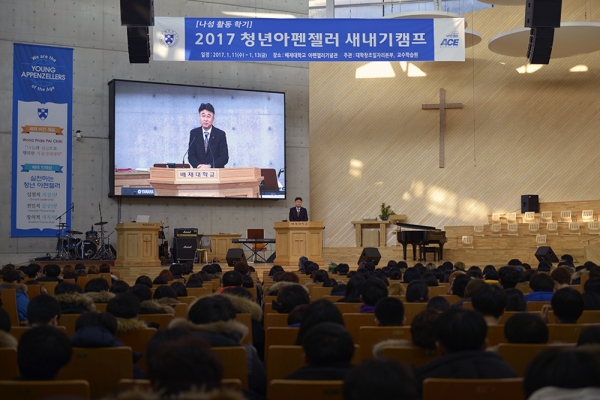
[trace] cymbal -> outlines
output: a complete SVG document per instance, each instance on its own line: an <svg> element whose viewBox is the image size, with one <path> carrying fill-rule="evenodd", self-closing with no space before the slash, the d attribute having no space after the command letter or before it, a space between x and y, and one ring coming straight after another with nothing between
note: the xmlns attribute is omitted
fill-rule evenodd
<svg viewBox="0 0 600 400"><path fill-rule="evenodd" d="M108 223L107 221L101 221L103 222L98 222L93 225L99 226L97 225L104 225Z"/></svg>
<svg viewBox="0 0 600 400"><path fill-rule="evenodd" d="M79 231L73 230L70 230L66 231L67 233L77 235L82 234L84 233Z"/></svg>

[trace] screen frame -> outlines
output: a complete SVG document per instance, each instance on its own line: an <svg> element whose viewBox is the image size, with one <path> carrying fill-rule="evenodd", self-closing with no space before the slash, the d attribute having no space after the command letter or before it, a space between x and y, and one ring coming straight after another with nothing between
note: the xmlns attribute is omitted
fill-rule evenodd
<svg viewBox="0 0 600 400"><path fill-rule="evenodd" d="M287 200L287 127L286 92L259 90L251 89L205 86L163 82L131 80L127 79L112 79L107 84L109 88L109 105L108 109L109 115L109 188L108 198L131 198L156 199L178 199L201 200L211 199L216 200L258 200L262 202L267 201L274 201ZM115 157L116 129L115 125L116 119L116 103L115 98L116 92L115 85L119 82L138 83L152 85L156 84L161 85L176 86L217 90L224 90L246 92L255 92L267 94L278 94L283 95L283 135L284 179L283 186L285 189L284 196L280 198L266 197L215 197L193 196L137 196L131 195L115 194Z"/></svg>

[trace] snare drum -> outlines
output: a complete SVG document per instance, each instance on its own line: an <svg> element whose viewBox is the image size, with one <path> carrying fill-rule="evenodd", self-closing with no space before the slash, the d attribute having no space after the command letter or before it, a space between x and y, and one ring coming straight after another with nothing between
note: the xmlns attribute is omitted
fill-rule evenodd
<svg viewBox="0 0 600 400"><path fill-rule="evenodd" d="M92 241L97 244L98 242L98 233L99 232L91 230L93 231L87 231L85 234L85 236L86 240L91 241Z"/></svg>
<svg viewBox="0 0 600 400"><path fill-rule="evenodd" d="M77 255L81 257L83 259L91 259L96 255L97 251L97 244L92 241L88 240L84 240L77 244L77 248L76 249Z"/></svg>

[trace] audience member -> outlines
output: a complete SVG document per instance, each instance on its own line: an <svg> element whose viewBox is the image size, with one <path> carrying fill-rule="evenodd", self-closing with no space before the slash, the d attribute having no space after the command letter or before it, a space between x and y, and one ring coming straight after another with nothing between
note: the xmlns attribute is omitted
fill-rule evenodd
<svg viewBox="0 0 600 400"><path fill-rule="evenodd" d="M186 287L182 282L176 281L172 283L171 283L170 287L174 290L176 297L187 297L188 295Z"/></svg>
<svg viewBox="0 0 600 400"><path fill-rule="evenodd" d="M568 267L558 267L552 271L550 275L555 281L555 285L554 292L561 288L569 286L571 282L571 278L572 274Z"/></svg>
<svg viewBox="0 0 600 400"><path fill-rule="evenodd" d="M243 275L237 271L228 271L223 274L222 281L222 287L216 291L216 295L220 293L226 288L233 287L241 287L243 282Z"/></svg>
<svg viewBox="0 0 600 400"><path fill-rule="evenodd" d="M56 328L51 326L42 325L29 329L23 333L20 339L17 352L17 361L21 380L53 380L62 368L70 362L72 353L72 348L68 336Z"/></svg>
<svg viewBox="0 0 600 400"><path fill-rule="evenodd" d="M361 313L373 313L375 308L376 303L381 299L388 296L388 290L386 285L379 279L374 278L372 279L368 279L362 287L361 295L361 299L363 303L358 311ZM420 283L424 285L423 281Z"/></svg>
<svg viewBox="0 0 600 400"><path fill-rule="evenodd" d="M246 289L242 287L233 287L225 290L220 294L229 299L236 312L239 313L250 314L251 319L252 335L253 344L261 360L264 360L264 351L265 331L263 325L263 312L260 306L255 302L251 293Z"/></svg>
<svg viewBox="0 0 600 400"><path fill-rule="evenodd" d="M505 290L515 288L517 284L523 281L523 276L515 267L511 266L503 266L498 271L498 279L500 284Z"/></svg>
<svg viewBox="0 0 600 400"><path fill-rule="evenodd" d="M128 291L130 287L130 285L126 282L122 280L118 280L114 282L113 282L109 290L111 293L115 293L115 294L119 293L123 293Z"/></svg>
<svg viewBox="0 0 600 400"><path fill-rule="evenodd" d="M139 314L174 314L175 310L171 306L164 304L160 304L158 301L152 300L152 291L146 285L142 284L136 284L129 289L128 292L136 296L140 302L140 307Z"/></svg>
<svg viewBox="0 0 600 400"><path fill-rule="evenodd" d="M0 306L0 348L12 348L16 349L18 345L16 338L10 334L11 330L11 321L10 317L6 311Z"/></svg>
<svg viewBox="0 0 600 400"><path fill-rule="evenodd" d="M600 310L600 295L597 294L593 292L585 292L581 294L585 305L584 310Z"/></svg>
<svg viewBox="0 0 600 400"><path fill-rule="evenodd" d="M402 326L405 324L406 320L404 316L404 307L402 302L398 298L388 297L381 298L376 304L374 309L375 317L375 321L378 326Z"/></svg>
<svg viewBox="0 0 600 400"><path fill-rule="evenodd" d="M435 322L441 314L439 311L431 309L426 309L417 314L413 319L410 329L412 340L415 346L428 350L436 350L436 340L434 328L435 328Z"/></svg>
<svg viewBox="0 0 600 400"><path fill-rule="evenodd" d="M55 264L47 264L43 269L44 276L37 278L37 281L42 282L48 282L52 281L55 282L59 282L63 280L61 279L60 278L60 273L61 271L59 266Z"/></svg>
<svg viewBox="0 0 600 400"><path fill-rule="evenodd" d="M14 289L16 294L16 302L19 321L27 321L27 308L29 304L29 298L27 294L27 285L21 283L20 271L4 267L2 270L2 274L3 282L1 283L0 290L5 289Z"/></svg>
<svg viewBox="0 0 600 400"><path fill-rule="evenodd" d="M512 289L505 289L505 293L507 301L506 308L505 306L505 311L525 311L527 310L526 306L526 302L522 291L513 287Z"/></svg>
<svg viewBox="0 0 600 400"><path fill-rule="evenodd" d="M508 343L519 344L544 344L548 342L549 334L547 326L540 316L536 314L523 312L511 316L505 323L504 328L504 335L508 342Z"/></svg>
<svg viewBox="0 0 600 400"><path fill-rule="evenodd" d="M278 292L277 301L273 301L272 305L273 309L279 313L288 313L300 304L310 304L309 294L306 288L298 284L283 286Z"/></svg>
<svg viewBox="0 0 600 400"><path fill-rule="evenodd" d="M174 289L167 285L163 285L156 288L153 295L153 300L157 301L159 304L171 306L175 304L179 304L180 303Z"/></svg>
<svg viewBox="0 0 600 400"><path fill-rule="evenodd" d="M577 346L590 345L600 345L600 326L592 326L587 328L582 331L577 342Z"/></svg>
<svg viewBox="0 0 600 400"><path fill-rule="evenodd" d="M472 297L472 304L474 309L483 315L485 320L488 325L498 325L505 309L507 301L506 296L503 290L500 286L492 284L483 284L483 286L479 287L474 293Z"/></svg>
<svg viewBox="0 0 600 400"><path fill-rule="evenodd" d="M329 301L324 299L320 299L311 303L305 311L302 317L300 327L295 345L303 345L304 337L309 329L321 322L334 322L345 326L342 315L337 307Z"/></svg>
<svg viewBox="0 0 600 400"><path fill-rule="evenodd" d="M406 303L415 303L420 302L424 303L428 302L429 298L429 291L428 286L423 281L419 280L415 280L408 284L406 291Z"/></svg>
<svg viewBox="0 0 600 400"><path fill-rule="evenodd" d="M532 277L529 283L529 286L532 292L525 295L525 302L534 301L550 301L554 293L554 281L550 275L544 273L540 273Z"/></svg>
<svg viewBox="0 0 600 400"><path fill-rule="evenodd" d="M135 284L141 284L145 285L151 289L153 286L152 280L147 276L143 275L141 276L140 276L136 279Z"/></svg>
<svg viewBox="0 0 600 400"><path fill-rule="evenodd" d="M28 321L31 326L47 325L58 326L61 315L61 306L59 302L55 297L46 294L42 294L31 299L27 308Z"/></svg>
<svg viewBox="0 0 600 400"><path fill-rule="evenodd" d="M173 279L183 279L185 282L185 279L183 275L183 266L179 263L174 263L170 266L169 270Z"/></svg>
<svg viewBox="0 0 600 400"><path fill-rule="evenodd" d="M346 377L343 388L344 400L362 400L366 399L389 400L414 400L419 398L414 378L407 368L396 361L390 360L369 360L361 362L361 365L350 371Z"/></svg>
<svg viewBox="0 0 600 400"><path fill-rule="evenodd" d="M459 296L460 298L464 298L464 293L467 285L471 279L468 275L464 274L460 274L455 277L450 286L451 295L452 294Z"/></svg>
<svg viewBox="0 0 600 400"><path fill-rule="evenodd" d="M117 336L130 331L144 329L147 327L144 321L138 319L140 308L140 301L133 293L122 293L117 295L107 303L107 312L115 317L117 321Z"/></svg>
<svg viewBox="0 0 600 400"><path fill-rule="evenodd" d="M451 307L449 301L445 298L441 296L433 296L429 301L427 305L428 310L429 309L433 309L438 311L441 312L445 311Z"/></svg>
<svg viewBox="0 0 600 400"><path fill-rule="evenodd" d="M109 291L110 287L108 282L102 278L95 278L90 280L86 283L84 291L86 296L90 298L95 303L107 303L110 299L114 298L115 294Z"/></svg>
<svg viewBox="0 0 600 400"><path fill-rule="evenodd" d="M584 301L582 295L576 290L572 288L566 287L558 290L551 299L551 304L555 317L557 323L562 324L576 324L578 319L582 314L585 307Z"/></svg>
<svg viewBox="0 0 600 400"><path fill-rule="evenodd" d="M54 288L54 296L60 304L62 314L82 314L89 311L95 311L96 309L93 301L88 297L83 294L83 290L76 284L61 282Z"/></svg>
<svg viewBox="0 0 600 400"><path fill-rule="evenodd" d="M345 296L337 302L357 303L361 303L360 295L361 297L362 287L366 281L363 277L355 276L350 278L346 286Z"/></svg>

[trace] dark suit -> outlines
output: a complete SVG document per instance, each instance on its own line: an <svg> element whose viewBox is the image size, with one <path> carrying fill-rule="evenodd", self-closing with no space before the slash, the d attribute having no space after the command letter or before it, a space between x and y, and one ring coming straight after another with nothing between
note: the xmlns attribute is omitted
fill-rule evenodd
<svg viewBox="0 0 600 400"><path fill-rule="evenodd" d="M308 221L308 218L307 209L303 207L300 207L300 210L299 215L295 206L290 209L288 221Z"/></svg>
<svg viewBox="0 0 600 400"><path fill-rule="evenodd" d="M190 130L189 149L188 159L193 168L195 168L201 164L209 164L213 168L224 168L228 161L228 147L225 132L213 126L209 137L208 148L206 153L204 147L204 139L203 130L201 127Z"/></svg>

